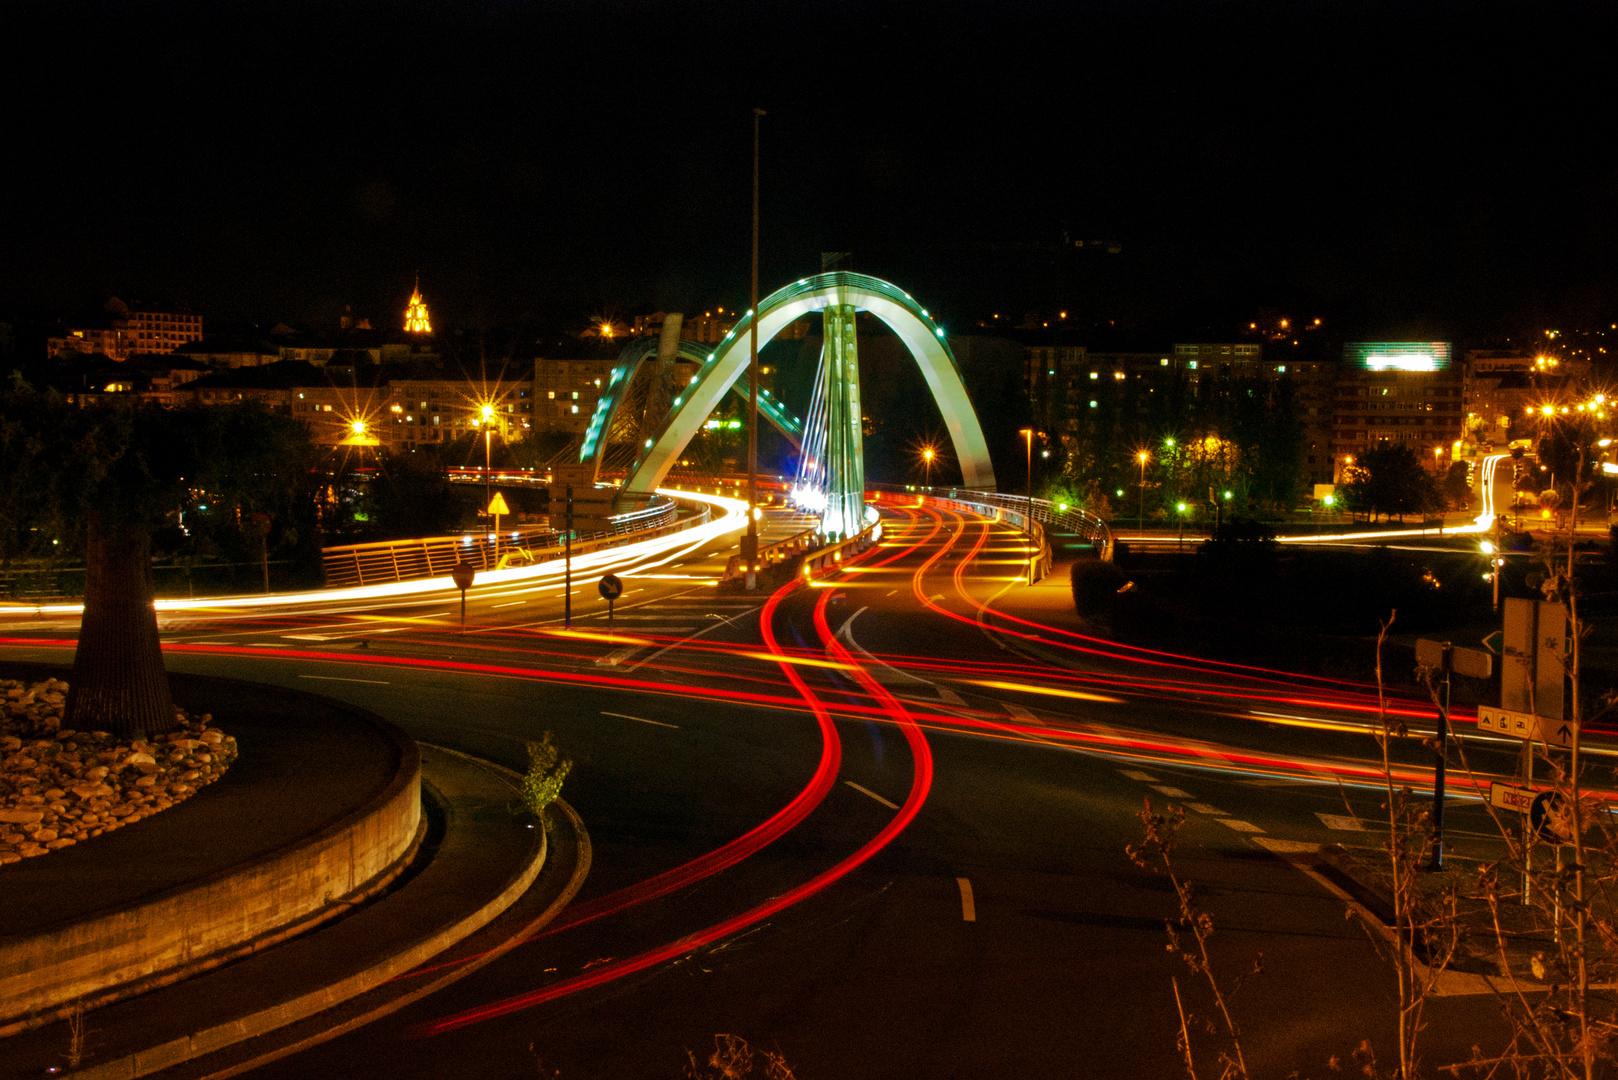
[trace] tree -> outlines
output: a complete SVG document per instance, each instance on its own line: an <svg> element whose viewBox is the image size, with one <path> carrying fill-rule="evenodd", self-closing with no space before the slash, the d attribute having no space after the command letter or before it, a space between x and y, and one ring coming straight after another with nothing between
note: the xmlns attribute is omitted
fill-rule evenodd
<svg viewBox="0 0 1618 1080"><path fill-rule="evenodd" d="M1443 493L1456 508L1464 510L1469 507L1471 498L1470 467L1465 461L1454 461L1445 474L1443 485Z"/></svg>
<svg viewBox="0 0 1618 1080"><path fill-rule="evenodd" d="M301 424L250 404L172 411L152 405L112 402L79 408L52 391L40 392L19 383L0 395L0 462L13 488L0 503L0 543L8 559L62 549L82 551L86 568L84 608L64 719L67 727L110 731L122 736L163 733L176 724L158 637L151 558L154 533L207 501L232 506L235 528L254 528L253 514L269 515L290 507L309 481L308 437Z"/></svg>
<svg viewBox="0 0 1618 1080"><path fill-rule="evenodd" d="M1381 443L1358 454L1346 492L1349 507L1353 512L1403 517L1407 513L1423 513L1443 507L1443 501L1436 478L1424 468L1412 449L1402 444Z"/></svg>

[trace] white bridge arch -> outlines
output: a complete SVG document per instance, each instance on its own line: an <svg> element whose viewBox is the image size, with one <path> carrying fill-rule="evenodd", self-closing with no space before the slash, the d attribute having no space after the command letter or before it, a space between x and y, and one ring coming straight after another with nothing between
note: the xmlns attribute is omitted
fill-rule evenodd
<svg viewBox="0 0 1618 1080"><path fill-rule="evenodd" d="M851 307L871 313L891 329L915 359L942 414L961 469L964 487L993 491L996 485L986 442L943 330L909 294L888 282L866 275L837 271L808 277L773 293L759 305L758 330L760 348L801 316L834 307ZM626 497L647 496L656 490L728 390L747 373L751 312L706 357L694 381L681 388L667 417L633 461L621 490ZM595 456L598 447L588 446L581 459Z"/></svg>

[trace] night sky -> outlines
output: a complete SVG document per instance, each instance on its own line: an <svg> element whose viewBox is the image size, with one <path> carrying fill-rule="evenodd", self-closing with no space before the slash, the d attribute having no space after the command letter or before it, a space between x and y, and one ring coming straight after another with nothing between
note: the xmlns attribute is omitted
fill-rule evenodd
<svg viewBox="0 0 1618 1080"><path fill-rule="evenodd" d="M853 251L855 268L896 280L962 332L982 317L1069 308L1076 324L1106 319L1156 335L1229 332L1262 309L1331 320L1347 334L1465 338L1556 325L1605 325L1618 309L1618 155L1613 146L1612 5L1450 3L785 3L127 4L12 1L0 8L4 165L0 172L0 320L94 309L106 296L175 298L220 321L330 325L344 309L392 323L417 271L441 326L582 325L590 315L746 303L752 106L764 109L763 291L819 269L822 250ZM1063 238L1115 244L1074 250Z"/></svg>

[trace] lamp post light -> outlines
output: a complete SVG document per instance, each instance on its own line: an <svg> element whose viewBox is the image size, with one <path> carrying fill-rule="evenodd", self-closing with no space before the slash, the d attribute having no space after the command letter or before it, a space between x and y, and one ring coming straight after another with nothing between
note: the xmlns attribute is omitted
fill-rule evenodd
<svg viewBox="0 0 1618 1080"><path fill-rule="evenodd" d="M492 480L491 457L492 422L494 415L494 406L489 403L484 403L481 407L481 422L484 427L485 443L485 456L486 506L492 502Z"/></svg>
<svg viewBox="0 0 1618 1080"><path fill-rule="evenodd" d="M1187 504L1182 501L1177 503L1176 507L1179 518L1179 527L1178 542L1179 550L1183 551L1183 544L1185 517L1187 509Z"/></svg>
<svg viewBox="0 0 1618 1080"><path fill-rule="evenodd" d="M1144 505L1146 473L1146 467L1150 460L1150 455L1148 451L1142 450L1137 453L1137 460L1140 466L1140 494L1138 524L1138 532L1143 534L1144 526Z"/></svg>
<svg viewBox="0 0 1618 1080"><path fill-rule="evenodd" d="M935 457L935 449L930 446L923 449L923 456L926 473L926 482L928 487L931 488L931 470Z"/></svg>
<svg viewBox="0 0 1618 1080"><path fill-rule="evenodd" d="M1032 524L1033 518L1032 495L1032 440L1034 431L1031 427L1027 429L1020 429L1019 433L1025 436L1026 444L1026 514L1025 531L1032 542ZM1029 584L1033 584L1034 576L1034 558L1030 557L1028 571L1028 578Z"/></svg>

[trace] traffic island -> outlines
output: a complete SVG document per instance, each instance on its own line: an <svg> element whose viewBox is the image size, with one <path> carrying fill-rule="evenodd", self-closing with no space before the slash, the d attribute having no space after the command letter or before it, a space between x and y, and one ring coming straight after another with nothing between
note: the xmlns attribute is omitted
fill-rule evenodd
<svg viewBox="0 0 1618 1080"><path fill-rule="evenodd" d="M128 913L205 889L237 889L279 865L283 899L315 899L314 913L147 978L14 1017L0 1043L0 1077L61 1073L88 1077L203 1076L240 1071L335 1036L437 991L534 936L562 910L581 886L591 863L588 835L572 810L558 800L549 836L522 807L518 774L445 748L419 747L380 718L318 696L225 680L174 675L175 700L237 716L243 757L223 780L156 820L141 846L142 829L128 829L105 839L118 860L85 861L95 844L5 868L28 876L31 888L0 893L0 919L24 932L0 938L0 950L29 944L0 969L0 978L27 981L34 963L67 961L69 950L55 950L51 936L86 923L128 925ZM399 858L357 885L287 871L287 857L326 849L339 833L363 848L361 824L394 802L401 777L416 778L419 788L407 786L417 821ZM249 915L243 904L226 902L222 909Z"/></svg>
<svg viewBox="0 0 1618 1080"><path fill-rule="evenodd" d="M104 731L80 732L62 726L68 684L53 677L30 685L15 679L0 680L0 851L0 867L74 845L136 823L176 804L222 776L238 752L235 740L211 725L212 715L194 716L177 707L177 729L159 736L121 740Z"/></svg>
<svg viewBox="0 0 1618 1080"><path fill-rule="evenodd" d="M173 676L175 702L189 713L230 715L242 757L222 778L156 816L84 843L0 868L5 880L0 902L0 1034L16 1033L76 1010L91 1009L215 967L344 913L351 905L381 888L403 869L422 832L419 751L407 736L380 718L310 695L226 680Z"/></svg>

